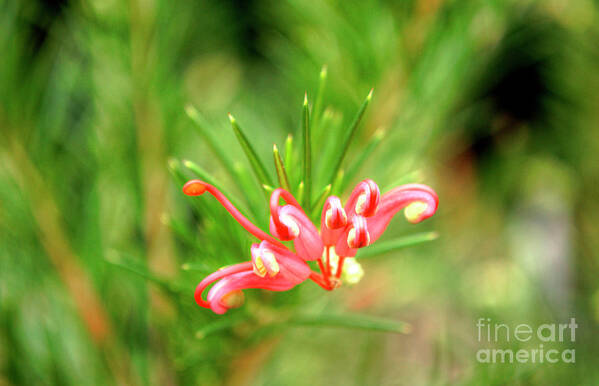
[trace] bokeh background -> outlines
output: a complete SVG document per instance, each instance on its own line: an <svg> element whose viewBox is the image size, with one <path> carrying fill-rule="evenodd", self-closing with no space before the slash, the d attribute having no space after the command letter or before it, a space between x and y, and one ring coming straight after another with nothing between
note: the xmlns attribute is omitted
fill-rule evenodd
<svg viewBox="0 0 599 386"><path fill-rule="evenodd" d="M523 0L461 1L439 0L364 1L254 0L249 1L161 0L1 0L0 15L0 384L257 385L536 384L597 384L599 380L599 258L599 158L599 2L589 0ZM180 194L181 179L193 176L180 162L191 159L238 196L262 228L268 211L259 185L253 181L248 163L228 123L227 112L233 112L273 176L272 143L282 146L288 133L297 134L304 91L313 99L319 88L319 72L327 64L327 82L322 94L323 122L316 135L315 163L347 127L366 94L374 86L374 97L347 156L347 165L362 155L377 129L386 134L363 166L347 182L347 187L364 178L373 178L384 189L409 180L429 184L440 194L440 210L431 220L412 226L398 216L384 236L389 239L435 230L439 239L361 261L366 274L360 283L327 294L310 282L285 293L246 290L246 305L219 317L193 304L194 286L208 273L224 265L249 259L250 240L209 197L190 199ZM561 323L575 317L579 327L575 341L553 346L576 349L576 364L479 364L475 352L488 344L477 341L476 321L482 317L507 325ZM281 323L291 315L321 315L323 311L374 316L411 323L411 334L396 334L313 323ZM244 183L232 178L206 141L205 131L215 137ZM204 115L204 132L184 113L189 104ZM528 346L512 340L496 343L499 348Z"/></svg>

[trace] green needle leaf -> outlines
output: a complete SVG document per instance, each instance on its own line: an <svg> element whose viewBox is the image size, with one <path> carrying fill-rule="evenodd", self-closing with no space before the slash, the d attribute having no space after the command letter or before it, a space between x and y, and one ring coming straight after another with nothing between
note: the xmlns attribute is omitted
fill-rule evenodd
<svg viewBox="0 0 599 386"><path fill-rule="evenodd" d="M319 127L318 122L320 119L323 103L323 99L327 78L327 66L323 64L319 77L319 86L316 98L314 104L312 117L313 127Z"/></svg>
<svg viewBox="0 0 599 386"><path fill-rule="evenodd" d="M293 138L292 134L289 134L285 142L285 156L284 165L286 170L290 169L292 164L293 144Z"/></svg>
<svg viewBox="0 0 599 386"><path fill-rule="evenodd" d="M203 339L209 335L225 330L230 329L240 322L235 318L225 318L223 319L219 319L215 321L208 324L196 332L195 337L198 339Z"/></svg>
<svg viewBox="0 0 599 386"><path fill-rule="evenodd" d="M344 179L340 187L340 191L344 191L350 181L351 182L360 169L361 167L374 151L385 136L385 131L382 129L378 129L368 143L365 148L360 154L352 165L348 168Z"/></svg>
<svg viewBox="0 0 599 386"><path fill-rule="evenodd" d="M342 186L344 179L345 173L343 169L340 169L332 183L332 195L339 195L341 191L340 187Z"/></svg>
<svg viewBox="0 0 599 386"><path fill-rule="evenodd" d="M325 327L332 327L345 328L360 329L372 331L399 333L409 333L411 330L411 326L404 322L365 315L355 314L324 314L312 316L299 316L293 317L286 321L286 324L298 326Z"/></svg>
<svg viewBox="0 0 599 386"><path fill-rule="evenodd" d="M162 223L171 229L173 233L179 237L192 247L198 248L198 241L195 234L191 232L189 227L185 225L166 214L163 214L160 219Z"/></svg>
<svg viewBox="0 0 599 386"><path fill-rule="evenodd" d="M329 177L327 181L332 181L336 175L341 166L350 144L355 134L363 116L372 98L373 88L367 96L356 115L352 123L347 131L343 140L341 144L337 150L337 154L335 155L333 164L334 166L331 170Z"/></svg>
<svg viewBox="0 0 599 386"><path fill-rule="evenodd" d="M200 166L189 160L182 160L183 166L184 166L198 176L202 180L217 187L218 189L222 191L215 178L202 168Z"/></svg>
<svg viewBox="0 0 599 386"><path fill-rule="evenodd" d="M195 123L194 127L198 133L204 140L231 176L234 176L234 170L232 160L227 156L227 152L224 151L217 140L208 128L210 126L198 110L192 105L188 104L185 108L185 111L188 117Z"/></svg>
<svg viewBox="0 0 599 386"><path fill-rule="evenodd" d="M318 198L315 203L314 202L313 209L312 218L317 218L321 209L330 193L332 188L332 184L329 184L322 190Z"/></svg>
<svg viewBox="0 0 599 386"><path fill-rule="evenodd" d="M159 277L140 264L132 256L131 258L125 257L123 253L119 253L113 250L108 252L105 261L110 264L124 269L139 276L144 278L149 281L152 282L170 293L179 293L181 289L165 279Z"/></svg>
<svg viewBox="0 0 599 386"><path fill-rule="evenodd" d="M205 264L199 263L186 263L181 266L182 271L193 271L204 272L208 273L213 272L213 268L210 267Z"/></svg>
<svg viewBox="0 0 599 386"><path fill-rule="evenodd" d="M392 183L385 187L382 191L388 191L398 186L409 183L415 183L421 181L425 179L424 173L419 168L403 175Z"/></svg>
<svg viewBox="0 0 599 386"><path fill-rule="evenodd" d="M277 147L275 143L273 146L273 154L275 166L280 186L289 192L291 192L287 175L285 167Z"/></svg>
<svg viewBox="0 0 599 386"><path fill-rule="evenodd" d="M302 180L298 186L296 198L298 202L302 202L303 201L304 193L304 183Z"/></svg>
<svg viewBox="0 0 599 386"><path fill-rule="evenodd" d="M263 164L260 160L256 152L253 148L237 123L234 117L229 113L229 118L233 129L238 140L251 165L255 175L261 185L265 184L272 186L273 184L268 174L266 169Z"/></svg>
<svg viewBox="0 0 599 386"><path fill-rule="evenodd" d="M304 143L304 160L303 179L305 183L305 190L302 205L304 209L307 213L310 213L311 207L311 191L312 187L311 166L311 151L312 145L310 127L309 106L306 92L302 109L302 127Z"/></svg>
<svg viewBox="0 0 599 386"><path fill-rule="evenodd" d="M357 254L357 258L365 258L377 256L389 252L416 245L421 244L435 240L439 236L437 232L424 232L384 242L377 243L367 248L360 249Z"/></svg>

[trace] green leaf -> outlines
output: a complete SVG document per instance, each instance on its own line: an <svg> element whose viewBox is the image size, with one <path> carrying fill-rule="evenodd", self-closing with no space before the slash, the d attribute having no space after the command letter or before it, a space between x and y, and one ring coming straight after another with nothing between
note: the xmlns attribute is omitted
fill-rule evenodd
<svg viewBox="0 0 599 386"><path fill-rule="evenodd" d="M300 182L298 186L296 198L298 202L302 202L303 201L304 193L304 181Z"/></svg>
<svg viewBox="0 0 599 386"><path fill-rule="evenodd" d="M189 227L166 214L161 215L161 222L166 225L170 230L182 240L190 246L194 247L199 249L198 240L196 235L190 231Z"/></svg>
<svg viewBox="0 0 599 386"><path fill-rule="evenodd" d="M256 180L249 171L246 165L238 161L233 163L235 172L237 185L239 186L246 202L248 202L250 210L256 220L260 221L264 220L265 213L263 209L264 205L264 192L261 188L261 185L257 184Z"/></svg>
<svg viewBox="0 0 599 386"><path fill-rule="evenodd" d="M245 154L249 161L255 175L260 184L262 185L264 184L272 186L273 184L271 179L266 169L254 149L251 145L233 116L229 113L229 118L233 129L238 140Z"/></svg>
<svg viewBox="0 0 599 386"><path fill-rule="evenodd" d="M381 142L385 135L385 131L382 129L378 129L374 134L360 154L351 166L348 167L345 177L342 184L341 183L340 191L344 191L348 183L350 183L365 162L370 156Z"/></svg>
<svg viewBox="0 0 599 386"><path fill-rule="evenodd" d="M303 172L303 180L305 184L305 188L302 206L307 213L310 213L311 207L312 173L311 166L312 158L311 153L312 145L310 129L310 121L308 100L306 92L302 109L302 127L304 147Z"/></svg>
<svg viewBox="0 0 599 386"><path fill-rule="evenodd" d="M345 133L345 137L341 142L340 146L336 149L337 151L334 157L333 166L330 170L328 181L332 181L335 177L341 167L342 163L349 148L349 146L355 134L363 116L372 98L373 90L371 90L362 104L349 128Z"/></svg>
<svg viewBox="0 0 599 386"><path fill-rule="evenodd" d="M179 288L173 283L156 275L143 266L132 257L130 258L125 257L123 253L118 253L115 251L109 251L105 259L106 262L110 264L127 270L157 285L167 291L173 293L181 292L181 288Z"/></svg>
<svg viewBox="0 0 599 386"><path fill-rule="evenodd" d="M331 184L328 185L324 187L318 198L315 202L313 206L313 209L312 218L316 218L319 214L320 210L324 204L330 193L332 188Z"/></svg>
<svg viewBox="0 0 599 386"><path fill-rule="evenodd" d="M289 192L291 192L287 175L284 164L282 160L276 144L273 147L273 154L275 166L279 183L281 187Z"/></svg>
<svg viewBox="0 0 599 386"><path fill-rule="evenodd" d="M341 169L337 174L334 179L332 183L332 187L331 194L334 195L339 195L341 191L341 187L343 184L345 173L343 169Z"/></svg>
<svg viewBox="0 0 599 386"><path fill-rule="evenodd" d="M239 321L238 318L227 317L229 318L218 319L206 325L197 331L196 330L195 337L198 339L203 339L210 335L221 331L230 329L240 322Z"/></svg>
<svg viewBox="0 0 599 386"><path fill-rule="evenodd" d="M377 243L367 248L360 249L357 254L357 258L366 258L376 256L408 247L421 244L432 241L438 238L438 232L425 232L403 237L393 240Z"/></svg>
<svg viewBox="0 0 599 386"><path fill-rule="evenodd" d="M315 100L313 107L312 120L312 126L316 128L317 127L323 129L319 124L320 118L323 104L324 92L326 86L327 76L327 66L323 64L319 77L319 85Z"/></svg>
<svg viewBox="0 0 599 386"><path fill-rule="evenodd" d="M343 328L360 329L372 331L399 333L410 333L411 327L408 323L383 318L357 314L322 314L311 316L297 316L289 318L285 323L291 325L300 326L323 327L332 327Z"/></svg>
<svg viewBox="0 0 599 386"><path fill-rule="evenodd" d="M408 173L397 179L392 183L390 185L386 186L384 190L385 192L390 190L401 185L409 183L415 183L424 179L423 174L421 170L415 170Z"/></svg>
<svg viewBox="0 0 599 386"><path fill-rule="evenodd" d="M197 271L201 272L210 273L214 271L214 270L207 265L202 263L184 263L181 267L182 270L187 271Z"/></svg>
<svg viewBox="0 0 599 386"><path fill-rule="evenodd" d="M287 171L291 168L293 155L293 138L292 134L289 134L285 142L285 155L284 166Z"/></svg>
<svg viewBox="0 0 599 386"><path fill-rule="evenodd" d="M230 175L234 177L234 170L232 160L227 155L228 153L223 150L218 141L208 129L209 125L205 119L197 109L189 104L185 107L185 111L188 117L195 123L194 127L198 133L204 140L206 142L217 158L222 164Z"/></svg>

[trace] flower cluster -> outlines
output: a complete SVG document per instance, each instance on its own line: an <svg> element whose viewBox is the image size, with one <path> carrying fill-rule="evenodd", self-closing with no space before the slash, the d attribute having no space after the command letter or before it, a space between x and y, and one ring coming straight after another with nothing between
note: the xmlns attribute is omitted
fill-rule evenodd
<svg viewBox="0 0 599 386"><path fill-rule="evenodd" d="M395 214L402 209L409 223L417 223L433 215L437 210L438 198L435 192L427 186L419 184L410 184L399 186L381 196L377 183L368 179L357 184L344 206L336 195L328 197L322 210L320 230L313 224L292 194L282 188L274 189L270 199L270 235L258 228L242 215L220 191L208 183L198 180L191 180L184 185L183 192L189 196L197 196L207 192L213 195L236 220L250 233L262 242L251 245L251 261L223 268L211 274L199 283L195 292L195 299L198 304L219 314L225 313L230 308L238 307L243 301L243 289L257 288L275 291L285 291L309 279L313 281L326 290L332 290L340 286L344 265L359 274L362 270L353 261L358 249L374 243L382 234ZM317 261L320 272L312 271L308 261ZM204 300L203 292L211 283L215 283ZM292 241L294 252L284 245L283 241Z"/></svg>

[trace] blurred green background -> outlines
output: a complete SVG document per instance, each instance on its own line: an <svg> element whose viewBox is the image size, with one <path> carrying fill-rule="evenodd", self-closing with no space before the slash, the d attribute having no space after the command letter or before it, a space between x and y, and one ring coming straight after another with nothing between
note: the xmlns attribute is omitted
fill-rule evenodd
<svg viewBox="0 0 599 386"><path fill-rule="evenodd" d="M599 199L599 2L588 0L497 0L313 1L95 0L1 0L0 15L0 384L257 385L536 384L598 384L599 347ZM360 261L366 274L360 283L328 293L309 282L283 294L249 289L244 306L219 317L193 303L193 289L204 276L219 267L248 259L251 240L210 197L190 199L181 194L181 178L194 176L180 162L191 159L233 191L262 228L266 229L267 204L229 125L227 111L234 114L274 177L271 146L298 130L304 91L313 99L319 88L319 71L327 64L321 128L316 133L315 163L335 142L372 86L375 94L346 160L347 166L361 155L378 129L386 135L364 165L347 181L347 187L364 178L373 178L384 191L402 182L424 182L439 192L440 208L433 218L415 226L398 217L384 236L389 239L433 230L441 236L435 241ZM476 361L476 351L489 345L477 340L476 322L480 317L508 325L568 322L574 316L579 326L575 341L555 346L576 349L576 363L483 364ZM411 323L411 334L397 334L308 323L279 323L290 315L318 315L325 311L382 317ZM189 103L205 115L205 130L215 136L244 183L232 178L184 110ZM496 342L499 348L528 346L512 340ZM320 175L315 192L327 183Z"/></svg>

